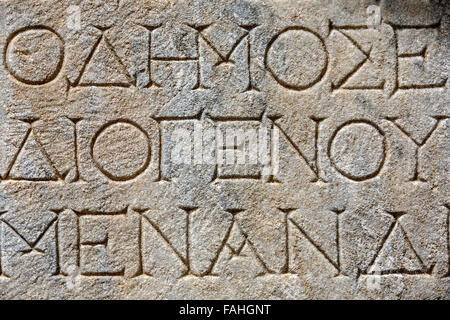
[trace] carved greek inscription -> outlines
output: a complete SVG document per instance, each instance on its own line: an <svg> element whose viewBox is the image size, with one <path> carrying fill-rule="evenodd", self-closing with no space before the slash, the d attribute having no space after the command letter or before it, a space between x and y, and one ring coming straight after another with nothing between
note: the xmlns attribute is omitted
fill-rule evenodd
<svg viewBox="0 0 450 320"><path fill-rule="evenodd" d="M3 256L2 252L3 244L3 223L0 223L0 280L8 279L9 277L5 274L4 274L2 266L3 262ZM0 211L0 217L7 212L5 211Z"/></svg>
<svg viewBox="0 0 450 320"><path fill-rule="evenodd" d="M94 45L84 64L78 77L71 85L71 87L81 86L108 87L129 87L133 84L133 80L127 69L106 36L108 28L95 27L102 33Z"/></svg>
<svg viewBox="0 0 450 320"><path fill-rule="evenodd" d="M279 33L270 41L265 54L265 63L266 67L276 81L284 87L294 90L304 90L310 88L322 79L327 69L328 63L328 53L323 40L318 34L311 30L301 27L289 27Z"/></svg>
<svg viewBox="0 0 450 320"><path fill-rule="evenodd" d="M180 175L184 168L189 171L192 165L202 165L209 174L208 180L214 182L225 180L245 179L256 180L261 180L265 182L277 182L276 178L278 150L278 140L279 134L272 121L264 116L260 118L215 118L207 116L203 118L159 118L162 142L161 168L164 180L170 181L171 177L164 172L177 170Z"/></svg>
<svg viewBox="0 0 450 320"><path fill-rule="evenodd" d="M48 154L43 147L33 130L33 124L39 119L26 119L22 120L30 125L13 159L10 163L6 172L3 177L3 179L23 180L40 181L47 181L56 180L63 177L59 173L50 159Z"/></svg>
<svg viewBox="0 0 450 320"><path fill-rule="evenodd" d="M381 243L378 247L374 256L367 269L363 274L377 274L381 275L394 274L431 274L434 265L427 266L414 247L411 241L401 223L403 217L407 216L405 212L393 212L385 211L385 213L391 216L393 220ZM395 250L393 246L397 247L402 246L402 250Z"/></svg>
<svg viewBox="0 0 450 320"><path fill-rule="evenodd" d="M449 144L448 80L449 6L445 1L403 1L401 5L388 1L336 1L325 7L311 1L280 3L249 1L111 1L83 1L68 5L44 1L32 6L13 0L2 2L0 87L0 298L165 298L178 297L210 298L240 296L251 298L447 298L450 273L450 206L448 196Z"/></svg>
<svg viewBox="0 0 450 320"><path fill-rule="evenodd" d="M61 225L59 244L59 261L61 268L61 274L68 275L72 269L79 270L80 275L87 276L125 276L125 263L123 260L123 252L121 248L124 239L120 232L120 228L124 228L127 209L115 212L98 212L88 211L60 210L65 215L61 217Z"/></svg>
<svg viewBox="0 0 450 320"><path fill-rule="evenodd" d="M375 124L365 120L354 120L345 123L335 131L329 142L329 147L328 151L330 159L335 169L344 176L352 180L359 181L370 179L378 175L382 168L385 160L386 144L383 131Z"/></svg>
<svg viewBox="0 0 450 320"><path fill-rule="evenodd" d="M0 215L1 234L0 251L0 278L11 278L16 272L15 265L29 258L32 264L36 260L44 261L45 271L54 274L59 274L57 239L57 224L58 216L54 213L41 223L39 231L30 233L25 231L22 226L17 226L14 219L7 215L8 211L3 211Z"/></svg>
<svg viewBox="0 0 450 320"><path fill-rule="evenodd" d="M419 140L412 135L412 134L408 132L398 123L397 118L386 118L396 126L398 130L404 134L414 145L414 170L410 181L415 181L426 182L426 179L421 176L419 168L420 168L420 163L419 161L420 157L420 153L423 147L426 145L430 138L439 126L442 120L448 119L444 117L434 116L434 124L432 128L428 132L425 137Z"/></svg>
<svg viewBox="0 0 450 320"><path fill-rule="evenodd" d="M442 54L436 44L442 31L442 24L440 20L434 24L424 25L399 25L388 22L375 27L336 25L330 21L328 39L332 40L328 45L323 37L311 29L301 26L290 26L277 33L267 44L263 59L266 70L279 85L290 90L303 91L311 88L320 81L331 67L331 90L384 90L388 96L392 96L399 90L445 88L448 77L434 70L435 57ZM237 73L230 79L239 82L242 92L260 90L253 79L252 70L252 35L258 24L242 25L225 22L200 25L173 24L139 25L148 31L148 82L145 88L161 88L167 81L167 72L188 73L195 75L192 79L185 79L185 85L192 89L210 89L217 84L209 79L212 69L226 65L234 65ZM28 85L41 85L53 81L60 73L64 62L64 42L57 32L46 26L33 26L17 30L9 36L5 51L5 66L16 80ZM70 83L70 87L84 86L103 87L128 87L137 85L136 75L131 75L108 38L111 27L94 26L101 33L89 53L76 79ZM390 45L389 27L392 31L394 46L392 53L395 57L392 70L387 73L380 68L384 60L394 58L385 56L391 51L384 52L385 47ZM180 41L184 43L182 50L173 44ZM218 35L224 32L228 33L226 39ZM217 60L210 66L210 59ZM45 47L38 44L47 43Z"/></svg>
<svg viewBox="0 0 450 320"><path fill-rule="evenodd" d="M76 125L79 119L71 119L63 117L51 122L44 122L37 118L13 120L12 123L18 128L22 127L26 128L17 147L8 154L2 175L2 180L33 181L57 181L74 182L78 180L79 174L78 170ZM6 142L8 137L4 137ZM50 128L45 126L50 125Z"/></svg>
<svg viewBox="0 0 450 320"><path fill-rule="evenodd" d="M335 249L324 248L321 241L306 228L295 208L276 208L277 215L272 217L274 225L256 233L247 228L256 215L269 215L252 209L231 209L210 211L195 207L181 207L171 213L165 210L153 209L125 209L111 212L79 211L68 209L53 210L53 217L47 221L33 239L18 229L6 215L7 211L1 211L0 263L1 279L9 279L14 272L10 263L35 254L48 262L52 275L65 277L78 270L80 276L111 277L120 276L135 277L142 276L161 277L174 276L178 278L189 276L201 277L208 276L215 277L227 274L237 265L244 266L256 277L271 274L296 274L300 271L296 261L301 254L312 254L322 259L334 272L334 277L348 276L342 268L342 216L346 211L342 209L329 210L334 220L334 242L329 245ZM433 265L427 265L412 243L402 224L406 212L385 212L393 220L378 245L368 266L360 275L421 274L432 275ZM267 232L281 235L274 239L282 255L273 258L262 246L261 236ZM131 248L136 252L136 260L127 263L124 259L124 251ZM136 237L130 238L122 234L126 225L135 229ZM204 227L207 221L222 221L220 226ZM216 238L216 244L204 243L204 237ZM448 210L447 206L446 228L448 232ZM303 250L313 250L308 253Z"/></svg>
<svg viewBox="0 0 450 320"><path fill-rule="evenodd" d="M448 260L447 273L443 276L449 278L450 276L450 205L446 204L445 207L447 212L446 218L446 222L445 226L447 234L447 254Z"/></svg>
<svg viewBox="0 0 450 320"><path fill-rule="evenodd" d="M341 234L341 222L340 215L346 211L344 210L334 209L330 211L335 217L335 243L334 243L336 250L335 249L336 255L334 256L330 255L330 253L325 250L318 244L317 239L314 239L304 227L299 223L295 217L289 217L288 215L297 209L290 209L288 210L282 210L286 212L286 223L288 222L291 224L293 232L292 233L292 237L300 237L307 241L314 249L316 254L320 256L325 259L326 263L330 265L335 272L334 277L342 276L346 276L345 272L341 268L341 242L342 242L340 234ZM285 230L289 230L288 226ZM297 253L301 255L301 252Z"/></svg>
<svg viewBox="0 0 450 320"><path fill-rule="evenodd" d="M392 94L399 90L444 88L448 78L443 75L437 74L433 69L429 70L431 66L427 59L433 58L432 55L436 54L435 43L433 44L437 37L441 27L440 19L437 23L428 25L418 25L414 26L408 25L404 25L390 24L394 31L394 35L396 43L396 53L397 57L396 66L395 85L393 89ZM410 40L416 40L412 45ZM420 62L420 68L417 67Z"/></svg>
<svg viewBox="0 0 450 320"><path fill-rule="evenodd" d="M326 118L309 117L314 123L315 127L314 134L314 157L311 159L307 158L304 153L300 148L290 137L282 127L278 124L276 122L277 119L274 119L274 124L280 132L280 136L286 139L289 144L293 147L297 154L304 162L307 166L310 171L314 176L311 180L312 183L325 183L327 182L322 175L321 170L319 164L319 153L318 148L320 129L320 124Z"/></svg>
<svg viewBox="0 0 450 320"><path fill-rule="evenodd" d="M60 72L64 61L64 44L62 38L52 29L46 26L34 26L22 28L16 31L9 36L5 50L4 61L6 68L15 79L25 84L32 85L42 85L50 82L56 78Z"/></svg>
<svg viewBox="0 0 450 320"><path fill-rule="evenodd" d="M246 75L241 82L241 88L243 92L252 91L259 91L252 80L251 65L251 53L252 49L251 44L251 33L258 25L237 25L233 23L221 22L210 25L193 27L199 32L201 42L199 42L200 54L205 50L209 50L217 57L216 61L211 68L233 65L237 73L241 73ZM244 61L243 65L237 65L237 61ZM227 38L223 39L223 34L227 34ZM233 77L233 80L237 80L237 77ZM207 56L209 52L202 55Z"/></svg>
<svg viewBox="0 0 450 320"><path fill-rule="evenodd" d="M191 215L197 208L178 208L180 209L170 213L171 221L168 221L162 217L160 210L144 209L134 209L139 215L139 240L138 240L140 252L139 259L139 268L136 276L144 275L153 276L173 275L177 277L182 277L191 274L190 250L189 235ZM179 228L176 232L173 228ZM169 222L174 224L170 226ZM160 259L164 256L164 260Z"/></svg>
<svg viewBox="0 0 450 320"><path fill-rule="evenodd" d="M249 269L256 277L272 273L255 246L249 238L247 233L237 219L237 216L245 211L244 209L228 209L227 211L231 217L231 221L216 257L208 272L216 276L229 272L228 268L234 264L240 265L238 264L246 265Z"/></svg>
<svg viewBox="0 0 450 320"><path fill-rule="evenodd" d="M187 174L192 169L192 165L200 165L208 170L208 181L215 182L223 180L248 179L271 183L284 183L279 176L279 159L285 156L280 150L280 142L289 146L311 174L310 182L327 183L319 158L326 156L337 173L355 182L365 181L380 175L384 166L388 147L384 132L378 124L365 119L350 120L337 127L326 141L321 141L321 124L326 118L309 117L314 124L312 141L313 155L308 157L290 136L277 117L273 118L267 117L264 112L259 118L215 118L207 115L193 118L177 117L165 117L155 119L159 132L159 162L159 180L170 181L172 175L183 167ZM24 127L21 140L17 146L11 145L11 151L5 159L2 180L32 181L63 181L67 183L80 181L77 129L82 119L62 117L50 123L36 119L13 120L12 124ZM113 181L128 181L141 175L149 166L152 155L151 145L157 143L155 134L150 137L148 132L135 122L128 119L119 119L107 122L95 132L90 140L89 152L95 166L103 175ZM414 146L414 170L411 174L411 181L427 182L421 175L420 151L448 117L442 116L434 116L434 125L427 130L426 135L413 135L404 126L401 118L386 118L396 132L407 137ZM322 154L319 144L327 142L327 152ZM170 167L179 169L167 171Z"/></svg>
<svg viewBox="0 0 450 320"><path fill-rule="evenodd" d="M147 134L139 125L128 120L119 120L108 123L97 132L92 141L91 148L91 154L99 170L110 179L117 181L122 181L129 180L137 176L145 170L149 164L151 155L151 151L149 139Z"/></svg>
<svg viewBox="0 0 450 320"><path fill-rule="evenodd" d="M264 114L258 118L215 118L207 116L203 118L157 118L161 148L159 152L159 171L160 179L170 181L171 177L166 174L167 167L182 165L189 171L193 165L201 165L208 168L209 181L215 181L235 179L251 179L271 183L283 183L278 174L279 159L285 156L280 151L279 143L285 143L290 146L312 175L311 182L327 182L320 165L319 157L326 156L338 174L356 182L363 181L379 176L382 172L388 150L385 134L379 125L371 121L363 119L350 120L337 127L328 139L326 155L321 153L319 144L325 143L319 138L326 133L321 131L321 123L325 118L310 117L314 125L313 144L314 156L307 156L290 136L277 117L271 119ZM17 145L10 144L11 150L4 159L2 174L2 180L33 181L63 181L67 183L80 181L77 129L82 119L62 117L50 122L33 119L11 120L13 124L25 129ZM149 133L136 123L128 119L119 119L106 123L94 133L91 139L89 152L96 167L103 175L113 181L128 181L141 175L150 165L152 150L151 145L157 142L154 135L150 138ZM405 127L401 118L386 118L394 133L405 136L414 148L414 167L409 180L427 182L421 173L421 152L448 116L434 116L433 125L428 128L425 135L412 134L409 127ZM9 144L11 138L5 136L4 138Z"/></svg>

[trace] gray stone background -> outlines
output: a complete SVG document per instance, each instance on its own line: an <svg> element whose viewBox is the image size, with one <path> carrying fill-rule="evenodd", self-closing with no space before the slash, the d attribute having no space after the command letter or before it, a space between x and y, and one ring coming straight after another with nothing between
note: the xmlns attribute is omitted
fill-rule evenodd
<svg viewBox="0 0 450 320"><path fill-rule="evenodd" d="M202 1L94 0L72 1L8 1L0 1L0 297L4 299L127 299L230 299L446 299L450 298L449 233L449 72L449 1L420 0L384 1L300 1L282 0ZM178 128L192 133L196 128L266 128L278 130L278 170L273 171L273 158L266 163L230 166L205 163L178 164L171 157L178 142L170 138ZM217 142L203 141L206 146Z"/></svg>

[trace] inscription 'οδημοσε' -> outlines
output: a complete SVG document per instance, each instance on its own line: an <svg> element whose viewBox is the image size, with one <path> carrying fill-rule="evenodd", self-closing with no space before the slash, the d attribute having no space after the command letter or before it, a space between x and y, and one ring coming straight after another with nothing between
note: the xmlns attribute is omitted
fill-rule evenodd
<svg viewBox="0 0 450 320"><path fill-rule="evenodd" d="M449 4L442 2L383 2L338 0L326 5L312 2L202 1L176 0L169 6L161 1L113 1L72 3L66 0L55 2L8 1L2 5L0 65L0 299L23 298L144 298L315 299L319 298L402 299L449 299L450 248L449 151L448 67L449 63Z"/></svg>

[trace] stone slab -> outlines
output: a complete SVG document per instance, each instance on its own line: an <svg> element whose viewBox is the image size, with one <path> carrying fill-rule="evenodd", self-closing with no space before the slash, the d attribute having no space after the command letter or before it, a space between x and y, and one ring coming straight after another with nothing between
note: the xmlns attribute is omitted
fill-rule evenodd
<svg viewBox="0 0 450 320"><path fill-rule="evenodd" d="M450 123L449 94L450 6L448 1L404 0L400 1L186 0L163 1L109 0L51 1L7 0L0 3L0 299L428 299L450 299L449 222Z"/></svg>

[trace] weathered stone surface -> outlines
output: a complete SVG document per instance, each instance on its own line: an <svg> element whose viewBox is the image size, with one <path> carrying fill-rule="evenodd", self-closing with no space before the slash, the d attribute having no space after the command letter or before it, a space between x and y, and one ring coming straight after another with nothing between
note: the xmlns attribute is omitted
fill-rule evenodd
<svg viewBox="0 0 450 320"><path fill-rule="evenodd" d="M111 0L49 1L7 0L0 3L0 298L158 299L173 298L313 299L318 298L404 299L450 299L449 233L450 197L449 181L450 121L448 77L450 64L449 1L394 1L188 0L166 1Z"/></svg>

